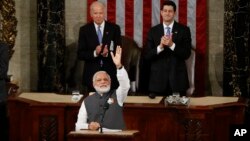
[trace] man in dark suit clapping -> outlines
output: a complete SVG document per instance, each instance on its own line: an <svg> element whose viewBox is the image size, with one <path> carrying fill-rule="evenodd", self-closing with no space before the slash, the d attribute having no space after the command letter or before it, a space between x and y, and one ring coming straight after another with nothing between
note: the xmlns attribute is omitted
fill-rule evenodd
<svg viewBox="0 0 250 141"><path fill-rule="evenodd" d="M148 34L146 51L145 58L151 63L149 85L149 90L150 94L149 96L153 97L156 95L160 95L165 96L177 93L181 95L186 95L186 91L189 87L188 75L186 67L185 60L188 59L191 53L191 36L190 29L186 26L176 22L174 19L176 12L176 6L174 2L167 0L162 3L161 10L161 14L163 22L151 28Z"/></svg>
<svg viewBox="0 0 250 141"><path fill-rule="evenodd" d="M111 85L111 89L116 89L118 86L118 82L116 76L116 68L111 58L110 51L115 51L117 45L121 45L121 31L119 26L113 23L105 21L105 12L106 8L104 4L98 1L94 1L90 6L90 15L93 21L81 27L79 32L78 49L78 59L85 61L85 64L83 74L83 84L87 86L88 91L94 91L92 84L92 77L94 73L100 70L106 71L111 77L112 81Z"/></svg>

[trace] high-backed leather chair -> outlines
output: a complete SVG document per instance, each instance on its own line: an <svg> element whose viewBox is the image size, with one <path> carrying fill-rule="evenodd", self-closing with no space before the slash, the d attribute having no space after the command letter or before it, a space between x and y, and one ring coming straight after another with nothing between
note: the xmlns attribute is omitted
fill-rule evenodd
<svg viewBox="0 0 250 141"><path fill-rule="evenodd" d="M122 36L122 63L127 71L131 82L131 91L134 92L135 92L138 87L139 63L141 53L141 49L133 39L127 36Z"/></svg>

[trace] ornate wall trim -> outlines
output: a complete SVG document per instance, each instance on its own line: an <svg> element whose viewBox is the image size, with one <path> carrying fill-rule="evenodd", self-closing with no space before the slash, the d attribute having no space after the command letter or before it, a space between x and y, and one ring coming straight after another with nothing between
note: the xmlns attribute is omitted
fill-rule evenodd
<svg viewBox="0 0 250 141"><path fill-rule="evenodd" d="M223 91L224 89L223 96L241 96L245 97L250 98L250 55L249 57L250 51L249 40L250 32L250 22L249 24L250 16L250 2L247 0L225 0L225 14L224 12L225 19L224 28L225 26L224 37L224 66L223 87Z"/></svg>
<svg viewBox="0 0 250 141"><path fill-rule="evenodd" d="M64 12L65 6L65 2L60 0L38 0L37 3L38 37L38 71L39 75L38 84L38 92L57 92L62 93L64 90L64 85L65 69L64 65L65 49L65 10Z"/></svg>
<svg viewBox="0 0 250 141"><path fill-rule="evenodd" d="M15 10L15 4L14 0L0 0L0 41L2 41L8 44L9 48L9 50L10 58L11 58L14 52L15 41L17 33L16 26L17 28L17 20L15 16L16 11Z"/></svg>

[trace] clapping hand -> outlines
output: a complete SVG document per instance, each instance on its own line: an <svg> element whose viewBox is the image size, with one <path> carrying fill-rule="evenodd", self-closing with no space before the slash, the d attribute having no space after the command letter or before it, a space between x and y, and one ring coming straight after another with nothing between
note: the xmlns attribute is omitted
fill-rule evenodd
<svg viewBox="0 0 250 141"><path fill-rule="evenodd" d="M96 51L95 49L97 55L102 55L103 57L107 57L108 55L108 49L107 45L103 46L102 44L101 44L96 47Z"/></svg>
<svg viewBox="0 0 250 141"><path fill-rule="evenodd" d="M162 36L160 44L161 47L163 48L167 46L170 47L173 45L172 37L172 33L170 36L165 36L167 35Z"/></svg>
<svg viewBox="0 0 250 141"><path fill-rule="evenodd" d="M104 57L107 57L108 55L109 50L108 49L107 45L105 45L102 53L100 54Z"/></svg>

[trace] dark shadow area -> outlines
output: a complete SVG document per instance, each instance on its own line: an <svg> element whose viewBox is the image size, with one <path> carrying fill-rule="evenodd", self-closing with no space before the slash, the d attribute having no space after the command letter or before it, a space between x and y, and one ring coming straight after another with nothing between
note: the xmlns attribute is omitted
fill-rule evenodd
<svg viewBox="0 0 250 141"><path fill-rule="evenodd" d="M8 134L9 128L9 124L7 123L9 123L7 115L7 102L0 102L0 140L3 141L8 141L8 135L9 133Z"/></svg>
<svg viewBox="0 0 250 141"><path fill-rule="evenodd" d="M139 83L138 92L142 94L140 95L148 95L149 77L150 79L150 63L148 60L147 62L144 56L145 52L145 47L143 47L140 59L139 68Z"/></svg>

